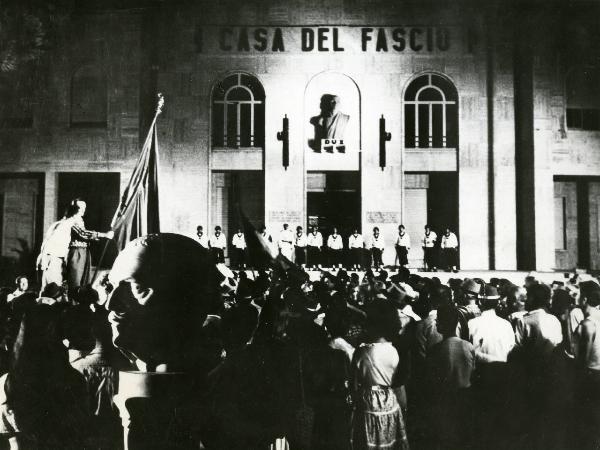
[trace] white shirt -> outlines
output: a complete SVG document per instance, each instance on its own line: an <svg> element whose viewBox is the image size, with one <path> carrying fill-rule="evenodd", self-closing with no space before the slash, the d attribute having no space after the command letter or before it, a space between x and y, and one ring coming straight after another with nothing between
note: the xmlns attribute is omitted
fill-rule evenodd
<svg viewBox="0 0 600 450"><path fill-rule="evenodd" d="M208 249L209 245L208 244L208 238L204 233L202 236L198 237L198 241L201 246L206 249Z"/></svg>
<svg viewBox="0 0 600 450"><path fill-rule="evenodd" d="M48 255L61 258L66 258L69 250L69 246L71 239L71 230L73 222L73 218L63 218L50 226L46 234L40 253L43 255Z"/></svg>
<svg viewBox="0 0 600 450"><path fill-rule="evenodd" d="M327 244L328 247L333 250L342 250L343 248L343 241L342 237L338 234L334 235L333 234L328 237Z"/></svg>
<svg viewBox="0 0 600 450"><path fill-rule="evenodd" d="M232 239L232 246L239 249L245 249L246 245L245 238L243 233L239 234L235 234Z"/></svg>
<svg viewBox="0 0 600 450"><path fill-rule="evenodd" d="M227 245L227 241L224 233L221 233L218 237L214 234L210 237L209 242L210 247L214 248L225 249Z"/></svg>
<svg viewBox="0 0 600 450"><path fill-rule="evenodd" d="M532 348L539 354L550 354L556 345L560 344L563 340L561 324L557 318L540 308L529 312L517 321L515 328L515 338L517 346L528 345Z"/></svg>
<svg viewBox="0 0 600 450"><path fill-rule="evenodd" d="M280 232L278 244L280 248L285 247L290 247L293 245L294 241L294 235L291 229L284 229Z"/></svg>
<svg viewBox="0 0 600 450"><path fill-rule="evenodd" d="M434 231L430 231L429 235L425 234L424 235L422 241L423 247L425 247L429 248L434 247L435 241L437 240L437 236L435 232Z"/></svg>
<svg viewBox="0 0 600 450"><path fill-rule="evenodd" d="M441 248L457 248L458 246L458 241L456 235L453 233L451 231L447 237L444 233L443 237L442 235Z"/></svg>
<svg viewBox="0 0 600 450"><path fill-rule="evenodd" d="M506 362L508 354L515 345L515 336L512 327L508 321L497 316L494 309L483 311L480 317L469 320L468 324L469 334L469 338L473 345L475 350L475 354L477 362Z"/></svg>
<svg viewBox="0 0 600 450"><path fill-rule="evenodd" d="M307 246L307 238L305 234L304 233L300 234L301 235L296 234L295 239L295 244L298 248L299 247L303 248Z"/></svg>
<svg viewBox="0 0 600 450"><path fill-rule="evenodd" d="M308 246L318 247L321 248L323 244L323 239L321 233L317 231L316 234L310 233L308 234L307 238L307 242Z"/></svg>
<svg viewBox="0 0 600 450"><path fill-rule="evenodd" d="M384 250L385 246L384 238L380 234L377 238L373 235L371 239L371 243L370 244L371 248L377 248L381 250Z"/></svg>
<svg viewBox="0 0 600 450"><path fill-rule="evenodd" d="M364 242L363 238L361 234L357 234L357 235L352 234L349 238L349 243L348 245L350 249L355 248L363 248L364 246Z"/></svg>
<svg viewBox="0 0 600 450"><path fill-rule="evenodd" d="M405 232L402 236L399 232L395 245L400 246L408 248L407 249L411 247L410 237L408 233Z"/></svg>

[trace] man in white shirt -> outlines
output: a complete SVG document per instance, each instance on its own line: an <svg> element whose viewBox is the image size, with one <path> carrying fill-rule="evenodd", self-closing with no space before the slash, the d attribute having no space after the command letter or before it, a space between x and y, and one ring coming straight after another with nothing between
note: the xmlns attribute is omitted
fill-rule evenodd
<svg viewBox="0 0 600 450"><path fill-rule="evenodd" d="M61 287L64 280L64 274L66 266L66 261L69 250L69 246L71 239L72 219L68 218L64 218L50 225L43 241L36 265L38 270L42 271L41 287L40 291L42 291L46 285L52 282Z"/></svg>
<svg viewBox="0 0 600 450"><path fill-rule="evenodd" d="M373 227L373 235L371 239L370 245L371 249L371 254L373 265L375 269L379 269L383 264L382 259L382 255L384 251L385 245L384 238L380 235L380 231L378 227Z"/></svg>
<svg viewBox="0 0 600 450"><path fill-rule="evenodd" d="M437 234L433 231L431 229L429 225L424 225L425 232L422 241L422 245L424 253L424 270L427 271L431 270L436 272L435 251L435 244L437 240Z"/></svg>
<svg viewBox="0 0 600 450"><path fill-rule="evenodd" d="M441 246L443 261L446 267L446 270L451 271L457 272L458 248L458 241L456 235L447 227L441 241Z"/></svg>
<svg viewBox="0 0 600 450"><path fill-rule="evenodd" d="M232 242L232 259L231 263L233 267L242 270L246 267L245 258L246 243L244 234L240 228L238 228L237 233L233 235Z"/></svg>
<svg viewBox="0 0 600 450"><path fill-rule="evenodd" d="M294 236L292 230L290 230L288 224L284 222L283 227L280 233L278 243L280 254L286 258L291 261L293 257L294 247Z"/></svg>
<svg viewBox="0 0 600 450"><path fill-rule="evenodd" d="M359 230L355 228L352 235L350 235L348 242L348 246L350 253L350 260L351 270L360 270L363 264L362 263L364 247L364 241L362 235L357 231Z"/></svg>
<svg viewBox="0 0 600 450"><path fill-rule="evenodd" d="M197 225L197 236L199 244L200 244L203 248L208 250L209 247L208 242L208 237L204 234L203 230L203 226L199 225L198 227Z"/></svg>
<svg viewBox="0 0 600 450"><path fill-rule="evenodd" d="M222 230L220 226L216 226L214 234L210 238L208 242L215 261L217 263L224 263L224 252L227 245L226 237Z"/></svg>
<svg viewBox="0 0 600 450"><path fill-rule="evenodd" d="M304 268L306 266L307 250L307 236L303 233L303 229L300 225L296 229L296 234L294 238L295 259L295 263L300 266Z"/></svg>
<svg viewBox="0 0 600 450"><path fill-rule="evenodd" d="M316 227L312 227L311 231L307 237L307 246L308 258L307 267L317 267L321 265L321 251L323 244L323 239L321 234Z"/></svg>
<svg viewBox="0 0 600 450"><path fill-rule="evenodd" d="M331 267L342 267L343 247L343 238L339 235L336 227L334 227L332 234L328 237L327 244L329 256L329 262Z"/></svg>
<svg viewBox="0 0 600 450"><path fill-rule="evenodd" d="M399 233L398 234L395 245L397 260L398 258L398 265L401 267L406 267L408 264L408 252L411 246L410 237L408 233L406 233L404 225L400 224L398 228Z"/></svg>

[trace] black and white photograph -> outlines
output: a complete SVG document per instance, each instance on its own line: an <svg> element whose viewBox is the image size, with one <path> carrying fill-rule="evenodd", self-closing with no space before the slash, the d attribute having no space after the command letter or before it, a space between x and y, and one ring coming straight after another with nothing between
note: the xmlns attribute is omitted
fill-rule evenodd
<svg viewBox="0 0 600 450"><path fill-rule="evenodd" d="M0 450L600 450L600 0L0 0Z"/></svg>

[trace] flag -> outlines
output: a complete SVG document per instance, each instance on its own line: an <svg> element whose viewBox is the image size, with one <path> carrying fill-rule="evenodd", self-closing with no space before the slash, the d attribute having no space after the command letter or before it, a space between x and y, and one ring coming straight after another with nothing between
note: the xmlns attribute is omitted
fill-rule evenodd
<svg viewBox="0 0 600 450"><path fill-rule="evenodd" d="M159 93L159 105L147 136L139 158L126 188L123 193L120 204L111 223L111 228L115 234L114 238L118 248L122 250L129 241L150 233L156 233L160 232L159 213L158 180L158 151L156 121L164 101Z"/></svg>

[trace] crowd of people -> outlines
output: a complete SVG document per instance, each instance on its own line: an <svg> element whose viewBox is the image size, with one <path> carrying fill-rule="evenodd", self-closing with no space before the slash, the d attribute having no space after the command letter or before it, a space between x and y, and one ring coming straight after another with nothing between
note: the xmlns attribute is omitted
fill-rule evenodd
<svg viewBox="0 0 600 450"><path fill-rule="evenodd" d="M209 307L200 324L202 364L195 366L197 385L192 427L196 448L225 449L528 449L598 448L600 439L600 340L595 337L600 323L600 286L595 278L580 276L548 286L529 276L521 287L505 279L451 279L444 285L437 277L421 277L402 268L390 276L385 270L356 273L322 271L319 281L312 281L300 267L287 270L259 271L254 278L243 271L221 282L215 299L196 299ZM3 332L0 348L0 389L1 435L15 448L119 448L123 439L119 413L113 402L119 371L136 368L112 343L106 302L111 288L106 279L68 292L54 283L48 283L40 294L32 293L26 279L19 277L14 288L5 289L0 296L0 325Z"/></svg>
<svg viewBox="0 0 600 450"><path fill-rule="evenodd" d="M373 227L371 237L365 238L356 227L349 236L340 236L337 227L333 227L330 234L325 238L317 226L311 226L306 234L302 226L297 226L295 234L286 222L275 241L267 231L265 226L261 227L261 235L267 245L271 246L273 251L280 254L301 267L310 269L331 268L345 268L351 270L362 270L368 267L378 269L384 266L382 258L387 246L386 240L378 227ZM427 224L420 242L423 252L423 269L427 271L436 271L438 267L454 272L458 272L458 237L447 226L439 238L435 231ZM217 263L225 263L225 253L229 248L230 264L235 269L247 269L247 245L242 227L238 227L229 242L221 227L217 225L210 236L205 235L203 226L199 225L196 230L199 244L211 251ZM404 225L399 224L398 232L393 241L395 266L408 268L411 239Z"/></svg>

